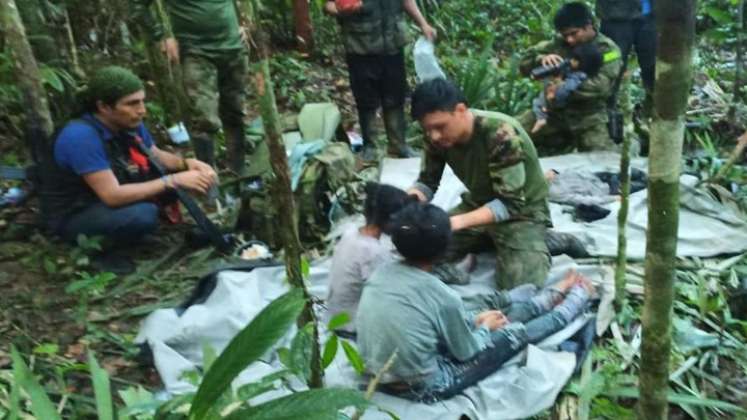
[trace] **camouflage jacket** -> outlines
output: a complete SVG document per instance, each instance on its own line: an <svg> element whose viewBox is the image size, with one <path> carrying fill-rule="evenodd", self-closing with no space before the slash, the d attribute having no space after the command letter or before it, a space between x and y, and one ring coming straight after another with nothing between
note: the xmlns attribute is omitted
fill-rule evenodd
<svg viewBox="0 0 747 420"><path fill-rule="evenodd" d="M641 0L596 0L596 15L601 20L630 20L642 17L642 4ZM655 0L650 0L651 7L653 10Z"/></svg>
<svg viewBox="0 0 747 420"><path fill-rule="evenodd" d="M174 34L180 45L181 53L194 53L210 57L221 53L241 51L243 46L240 36L238 14L233 0L165 0L164 3ZM144 28L145 34L153 41L158 41L166 36L165 30L159 19L154 16L150 8L154 0L132 0L132 18Z"/></svg>
<svg viewBox="0 0 747 420"><path fill-rule="evenodd" d="M463 205L473 209L487 204L496 199L500 200L508 211L508 221L533 221L543 224L550 224L550 216L547 202L548 188L533 143L518 121L507 115L495 112L472 110L476 117L472 136L466 143L444 150L435 148L425 141L425 154L416 187L428 195L432 195L437 190L446 164L450 166L456 175L465 185L469 191L462 196Z"/></svg>
<svg viewBox="0 0 747 420"><path fill-rule="evenodd" d="M622 63L620 50L612 40L598 32L596 36L591 42L596 44L603 56L603 66L595 77L587 79L578 89L571 93L564 108L553 109L552 118L562 120L571 129L580 129L607 122L607 101L612 92L613 85L620 71ZM559 36L553 40L541 42L528 50L520 62L520 70L523 75L528 76L532 69L541 65L540 61L542 56L553 53L568 58L572 49Z"/></svg>
<svg viewBox="0 0 747 420"><path fill-rule="evenodd" d="M402 0L362 0L362 8L354 14L338 16L346 53L364 55L391 55L399 53L407 41L407 31Z"/></svg>

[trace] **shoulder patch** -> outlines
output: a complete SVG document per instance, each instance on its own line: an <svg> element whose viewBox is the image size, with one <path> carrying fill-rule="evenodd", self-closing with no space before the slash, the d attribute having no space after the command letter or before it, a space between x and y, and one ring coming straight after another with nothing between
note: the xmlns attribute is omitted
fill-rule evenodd
<svg viewBox="0 0 747 420"><path fill-rule="evenodd" d="M603 57L603 61L604 63L608 63L616 60L620 58L621 54L619 50L615 49L604 53Z"/></svg>

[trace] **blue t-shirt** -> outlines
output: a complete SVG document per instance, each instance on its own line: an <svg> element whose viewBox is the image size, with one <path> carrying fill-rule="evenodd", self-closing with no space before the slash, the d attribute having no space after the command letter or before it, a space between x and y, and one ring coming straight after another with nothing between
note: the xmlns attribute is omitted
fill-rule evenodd
<svg viewBox="0 0 747 420"><path fill-rule="evenodd" d="M85 114L80 118L86 121L74 120L68 123L60 132L56 140L54 148L54 157L56 162L61 168L70 170L79 175L83 175L111 168L103 142L112 140L114 135L110 130L91 114ZM142 139L146 147L150 148L154 143L151 135L142 122L135 130L136 134Z"/></svg>

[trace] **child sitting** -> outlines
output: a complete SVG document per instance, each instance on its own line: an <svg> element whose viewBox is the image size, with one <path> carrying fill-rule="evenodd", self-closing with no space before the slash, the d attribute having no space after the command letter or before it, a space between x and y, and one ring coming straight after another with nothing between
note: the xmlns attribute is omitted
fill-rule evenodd
<svg viewBox="0 0 747 420"><path fill-rule="evenodd" d="M571 93L577 90L584 81L597 75L603 64L603 58L598 48L593 43L588 43L577 46L573 49L568 63L568 67L564 69L556 77L546 79L543 91L534 99L532 108L536 121L530 133L535 133L547 124L547 119L552 108L561 108L565 106Z"/></svg>
<svg viewBox="0 0 747 420"><path fill-rule="evenodd" d="M387 233L391 215L402 208L406 203L415 200L397 187L376 183L368 183L365 188L366 197L364 207L365 225L350 229L344 233L334 250L330 272L330 288L327 300L328 312L328 319L342 312L348 313L352 321L336 331L349 336L355 331L354 321L363 285L375 268L392 258L392 249L380 241L382 233Z"/></svg>
<svg viewBox="0 0 747 420"><path fill-rule="evenodd" d="M358 346L369 373L378 373L396 351L392 364L382 377L381 391L418 401L429 402L450 398L496 371L502 364L530 343L535 343L562 329L585 308L592 286L583 278L572 272L553 287L544 289L521 302L514 300L513 292L496 292L493 301L495 306L472 317L468 315L460 295L431 273L435 262L446 250L451 237L449 217L443 210L430 204L412 203L393 216L390 224L392 241L405 260L390 262L376 269L364 286L357 315Z"/></svg>

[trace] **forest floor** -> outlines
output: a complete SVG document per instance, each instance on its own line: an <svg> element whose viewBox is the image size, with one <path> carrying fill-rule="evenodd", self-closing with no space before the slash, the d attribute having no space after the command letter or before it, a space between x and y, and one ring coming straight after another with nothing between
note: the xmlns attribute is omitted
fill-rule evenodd
<svg viewBox="0 0 747 420"><path fill-rule="evenodd" d="M142 386L153 391L160 388L160 379L150 363L141 357L140 348L133 342L143 317L158 308L175 306L184 301L200 277L225 260L210 248L193 248L183 240L186 227L163 227L157 239L132 252L138 263L138 271L130 276L118 277L91 271L88 257L98 246L95 240L84 241L75 246L46 238L37 227L38 211L33 197L25 206L0 208L0 366L0 372L9 372L11 343L31 358L34 370L43 378L47 389L81 402L84 407L93 408L91 383L86 363L90 349L110 375L115 389ZM568 392L596 400L596 414L608 418L622 418L632 415L633 399L615 397L615 389L635 387L636 349L631 347L640 319L640 300L634 296L618 318L622 334L618 337L604 336L594 348L594 363L585 379L576 380ZM332 56L308 59L290 53L277 56L273 63L279 109L285 116L293 115L306 102L334 101L342 110L344 127L349 130L356 118L343 58ZM742 326L731 318L723 288L713 286L712 281L730 276L747 276L747 257L743 255L730 272L713 274L709 268L715 261L682 260L680 280L687 288L678 292L679 300L686 303L676 309L680 318L687 316L699 326L713 333L742 330L747 336L747 323ZM672 366L679 367L696 357L697 366L682 374L687 379L679 388L685 395L725 399L736 404L743 403L747 390L747 363L741 355L747 348L730 342L728 346L694 353L676 352ZM19 155L18 163L29 162L16 136L0 136L0 152ZM681 406L705 415L724 412L693 409L689 400ZM642 266L633 264L634 277L640 277ZM248 110L250 119L257 115L251 104ZM0 182L4 190L13 184Z"/></svg>

